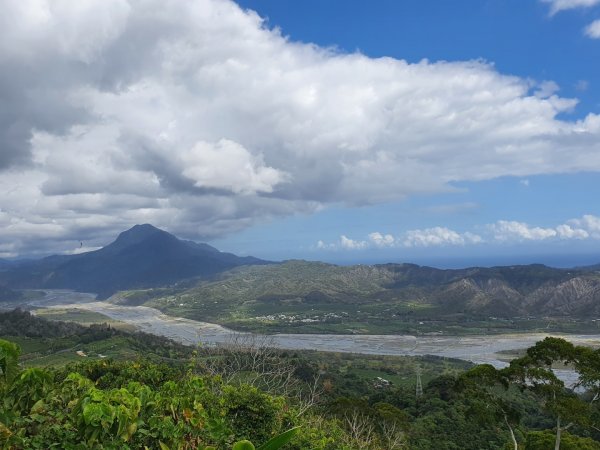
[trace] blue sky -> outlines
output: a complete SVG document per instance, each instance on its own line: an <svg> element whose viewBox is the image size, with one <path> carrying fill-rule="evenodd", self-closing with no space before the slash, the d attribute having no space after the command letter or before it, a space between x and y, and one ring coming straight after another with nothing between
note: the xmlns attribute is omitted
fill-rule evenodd
<svg viewBox="0 0 600 450"><path fill-rule="evenodd" d="M458 0L452 2L420 0L364 2L359 0L335 1L307 0L300 2L292 0L239 0L240 6L254 10L267 19L268 26L279 28L289 39L335 47L344 52L358 51L372 57L388 56L413 62L425 59L455 61L479 59L492 63L500 73L556 82L561 96L578 99L578 105L564 116L565 120L575 120L600 110L600 41L586 36L583 29L600 16L600 5L585 8L577 7L551 14L551 5L538 1L509 0L501 1ZM588 264L600 260L600 243L594 240L521 240L470 245L380 249L371 247L349 251L339 247L326 250L316 248L315 241L337 242L341 233L352 239L361 240L375 230L395 234L410 230L441 226L456 230L477 232L499 220L519 221L538 227L552 227L587 214L600 216L600 175L594 172L520 177L502 177L488 181L456 183L457 193L416 196L400 201L360 208L332 207L322 212L267 222L215 243L224 248L275 258L301 257L343 263L410 261L456 267L468 264L500 264L540 262L556 265Z"/></svg>
<svg viewBox="0 0 600 450"><path fill-rule="evenodd" d="M587 8L575 8L550 15L550 4L535 0L458 0L450 2L437 0L380 0L373 2L357 0L331 1L309 0L300 1L288 0L240 0L237 4L256 11L268 20L268 25L281 28L283 34L295 40L337 47L347 52L359 51L373 57L388 56L416 63L422 59L456 61L479 59L491 62L501 73L554 81L559 85L561 95L578 99L580 103L571 117L578 117L590 112L597 112L600 106L600 83L594 83L600 76L598 41L584 35L583 28L600 17L600 5ZM582 94L582 81L586 87Z"/></svg>
<svg viewBox="0 0 600 450"><path fill-rule="evenodd" d="M24 0L0 4L0 59L8 76L0 79L0 259L90 251L112 242L119 232L139 223L150 223L183 238L211 243L220 249L272 259L308 258L342 263L408 261L444 266L533 262L567 265L600 262L600 17L600 0L385 0L373 1L343 0L88 0L84 2Z"/></svg>

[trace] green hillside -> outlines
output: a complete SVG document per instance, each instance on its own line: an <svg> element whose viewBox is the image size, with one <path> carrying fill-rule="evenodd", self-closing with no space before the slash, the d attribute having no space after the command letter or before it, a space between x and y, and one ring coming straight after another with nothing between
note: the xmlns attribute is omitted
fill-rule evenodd
<svg viewBox="0 0 600 450"><path fill-rule="evenodd" d="M0 338L8 339L19 344L21 348L21 362L23 366L32 367L63 366L70 363L91 360L99 361L107 359L124 360L134 360L140 357L158 362L184 360L191 355L192 349L165 338L141 332L121 330L113 324L102 323L103 316L95 315L96 323L85 326L72 322L52 321L32 315L25 311L16 310L8 312L0 312Z"/></svg>
<svg viewBox="0 0 600 450"><path fill-rule="evenodd" d="M110 301L125 304L154 306L171 315L224 324L237 329L267 332L381 333L420 333L435 332L458 333L498 333L517 330L597 331L598 325L591 320L600 313L600 275L593 271L555 269L540 265L444 270L407 264L339 266L317 262L290 261L275 265L238 267L211 280L200 280L195 284L175 285L170 288L119 292Z"/></svg>

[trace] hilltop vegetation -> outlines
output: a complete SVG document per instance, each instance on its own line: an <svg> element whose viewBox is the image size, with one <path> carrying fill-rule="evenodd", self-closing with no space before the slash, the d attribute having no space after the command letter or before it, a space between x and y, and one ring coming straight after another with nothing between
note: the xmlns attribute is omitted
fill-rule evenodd
<svg viewBox="0 0 600 450"><path fill-rule="evenodd" d="M323 332L416 333L432 331L444 331L449 333L480 332L500 332L541 329L554 331L587 330L596 331L598 324L588 319L600 313L600 274L592 270L573 270L555 269L540 265L444 270L407 264L363 265L346 267L316 262L289 261L276 265L239 267L210 280L198 280L194 286L188 282L168 288L120 292L111 299L115 302L132 305L143 304L156 307L172 315L219 323L238 329L271 332Z"/></svg>
<svg viewBox="0 0 600 450"><path fill-rule="evenodd" d="M108 324L95 324L84 326L71 322L51 321L32 315L25 311L15 310L10 312L0 312L0 338L8 339L19 344L22 350L21 363L27 366L60 366L86 358L91 359L113 358L120 360L131 360L140 357L157 362L185 360L190 357L192 349L160 336L139 332L122 331Z"/></svg>
<svg viewBox="0 0 600 450"><path fill-rule="evenodd" d="M5 449L46 448L98 449L102 448L199 449L229 449L239 440L248 439L260 444L284 433L285 450L365 450L415 449L420 450L504 450L511 448L546 450L560 440L560 449L599 450L600 438L597 429L600 412L594 399L600 394L600 351L570 345L561 339L547 339L528 350L526 354L502 370L436 358L402 358L287 352L270 349L267 341L237 340L223 347L190 349L176 347L170 358L159 361L82 358L77 362L44 369L33 367L24 370L17 365L19 347L0 338L0 446ZM69 336L79 326L46 321L15 311L26 334L34 333L32 325L38 325L40 335ZM567 388L548 368L566 362L579 373L581 392L577 394ZM423 368L423 394L415 395L415 366ZM144 351L155 347L140 341Z"/></svg>

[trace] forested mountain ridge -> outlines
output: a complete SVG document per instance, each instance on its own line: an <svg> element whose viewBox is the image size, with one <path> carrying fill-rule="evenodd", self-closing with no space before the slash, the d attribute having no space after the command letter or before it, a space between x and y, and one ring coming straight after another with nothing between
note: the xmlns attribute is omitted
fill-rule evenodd
<svg viewBox="0 0 600 450"><path fill-rule="evenodd" d="M182 240L149 224L135 226L119 235L114 242L98 250L75 255L57 255L34 261L27 262L0 272L0 282L14 288L65 288L85 292L95 292L101 297L108 296L118 290L134 288L161 286L192 277L209 276L244 264L264 264L268 262L252 257L239 257L230 253L221 252L208 245Z"/></svg>
<svg viewBox="0 0 600 450"><path fill-rule="evenodd" d="M600 273L591 270L559 269L540 265L512 266L485 268L479 267L446 270L409 264L398 264L339 266L317 262L287 261L276 265L242 267L220 274L216 279L200 281L195 285L152 290L123 292L114 296L113 301L126 304L146 304L160 308L171 314L243 327L253 321L265 323L294 320L306 328L308 321L383 323L385 327L403 320L460 320L478 317L516 318L538 317L589 318L600 314ZM370 330L375 333L386 330Z"/></svg>

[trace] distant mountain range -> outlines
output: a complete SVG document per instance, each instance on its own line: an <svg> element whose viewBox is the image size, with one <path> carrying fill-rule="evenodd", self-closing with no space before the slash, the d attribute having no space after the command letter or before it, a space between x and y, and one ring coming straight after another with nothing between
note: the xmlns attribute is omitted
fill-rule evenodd
<svg viewBox="0 0 600 450"><path fill-rule="evenodd" d="M98 250L75 255L57 255L13 265L4 265L0 277L0 283L11 288L63 288L97 293L101 299L107 297L119 290L163 286L189 278L210 276L242 265L255 264L265 264L269 262L253 257L239 257L233 254L221 252L215 248L208 245L179 239L171 234L148 224L135 226L119 235L114 242Z"/></svg>
<svg viewBox="0 0 600 450"><path fill-rule="evenodd" d="M512 317L517 315L584 316L589 314L600 315L600 274L590 267L581 270L569 269L557 269L538 264L519 266L507 266L487 268L478 267L455 270L441 270L404 264L377 266L382 270L390 271L393 281L388 287L391 296L412 291L414 296L426 302L452 311L491 314L503 317Z"/></svg>
<svg viewBox="0 0 600 450"><path fill-rule="evenodd" d="M13 288L61 288L97 293L100 298L106 298L119 291L147 290L133 296L121 295L124 302L157 306L174 314L219 319L226 317L255 317L273 312L294 314L319 309L336 312L354 304L363 316L368 307L377 317L400 316L404 314L432 317L447 315L543 316L547 315L579 317L600 316L600 265L569 269L557 269L538 264L487 268L479 267L445 270L411 264L398 264L339 266L319 262L291 261L275 264L253 257L242 257L222 252L208 245L180 239L149 224L135 226L119 235L116 240L102 249L76 255L56 255L37 260L14 263L0 261L0 297L14 297ZM163 294L146 289L172 286Z"/></svg>
<svg viewBox="0 0 600 450"><path fill-rule="evenodd" d="M403 320L459 320L477 317L499 317L504 318L551 317L600 318L600 273L591 269L557 269L538 264L485 268L479 267L445 270L411 264L398 264L339 266L317 262L289 261L275 265L240 267L219 275L215 280L200 281L197 285L173 289L125 293L115 301L126 304L144 304L157 307L175 316L182 316L244 327L252 321L258 322L283 320L280 315L326 319L330 313L347 312L348 321L393 324Z"/></svg>

